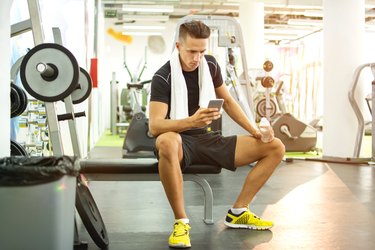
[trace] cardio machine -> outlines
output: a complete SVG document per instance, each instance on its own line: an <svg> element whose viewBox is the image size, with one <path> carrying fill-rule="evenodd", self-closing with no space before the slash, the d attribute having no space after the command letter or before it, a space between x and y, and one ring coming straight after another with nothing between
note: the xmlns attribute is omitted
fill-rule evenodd
<svg viewBox="0 0 375 250"><path fill-rule="evenodd" d="M356 116L358 125L357 130L356 138L354 146L353 156L353 160L355 159L359 161L370 162L375 160L375 136L374 138L375 130L375 126L374 122L375 114L372 109L375 105L375 63L366 63L357 67L355 71L350 89L348 95L349 101ZM370 96L366 97L366 101L371 114L371 121L368 123L371 124L372 143L371 152L371 157L369 158L361 159L360 157L362 142L363 137L365 133L365 124L366 126L365 118L365 114L360 110L360 105L356 99L356 93L357 87L360 81L359 80L361 74L365 68L370 68L373 78L371 85L371 92Z"/></svg>
<svg viewBox="0 0 375 250"><path fill-rule="evenodd" d="M282 91L283 87L283 81L278 81L275 83L271 77L270 79L269 73L272 69L273 65L267 67L267 60L263 66L268 75L261 80L263 85L266 89L265 97L258 102L257 109L257 115L260 117L267 117L271 122L275 137L279 138L283 143L287 152L307 152L316 150L317 136L317 130L311 125L303 122L293 116L292 114L288 113L286 109ZM276 87L276 91L272 94L271 92L272 87ZM273 100L269 97L273 95Z"/></svg>
<svg viewBox="0 0 375 250"><path fill-rule="evenodd" d="M155 157L153 151L155 139L149 132L148 125L148 119L146 116L146 107L142 105L143 96L145 95L145 85L150 83L152 80L140 81L143 73L147 66L147 47L145 50L144 64L138 76L136 75L132 75L126 62L126 47L124 47L124 66L130 77L131 83L127 83L127 93L123 95L127 95L128 105L123 105L125 106L124 110L131 119L129 126L127 130L123 144L122 151L123 158L151 158Z"/></svg>
<svg viewBox="0 0 375 250"><path fill-rule="evenodd" d="M272 126L276 137L282 140L286 148L286 152L307 152L316 150L317 136L317 129L312 126L311 124L307 124L294 117L294 116L286 111L286 110L282 93L283 82L279 81L278 87L275 95L277 104L280 108L281 114L275 118L272 122Z"/></svg>

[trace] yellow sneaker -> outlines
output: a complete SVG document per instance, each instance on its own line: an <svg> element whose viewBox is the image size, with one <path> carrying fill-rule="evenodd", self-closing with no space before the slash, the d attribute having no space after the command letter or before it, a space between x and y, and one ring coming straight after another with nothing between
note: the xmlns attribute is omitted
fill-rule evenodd
<svg viewBox="0 0 375 250"><path fill-rule="evenodd" d="M247 210L238 215L233 214L231 210L228 210L228 213L224 222L225 225L231 228L244 228L258 230L265 230L269 229L273 226L273 222L264 220L254 214L247 209Z"/></svg>
<svg viewBox="0 0 375 250"><path fill-rule="evenodd" d="M189 224L185 224L185 223L181 221L177 221L174 225L174 229L169 238L169 246L175 248L189 248L191 247L189 231L191 227L190 226Z"/></svg>

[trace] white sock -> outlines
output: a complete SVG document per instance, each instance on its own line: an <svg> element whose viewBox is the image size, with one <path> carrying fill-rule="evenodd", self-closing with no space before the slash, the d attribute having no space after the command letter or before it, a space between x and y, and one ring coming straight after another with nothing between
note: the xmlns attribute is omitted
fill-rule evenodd
<svg viewBox="0 0 375 250"><path fill-rule="evenodd" d="M238 215L247 210L246 206L245 208L231 208L232 213L236 215Z"/></svg>
<svg viewBox="0 0 375 250"><path fill-rule="evenodd" d="M176 222L180 221L186 224L189 224L189 219L187 218L182 218L180 219L175 219L175 223Z"/></svg>

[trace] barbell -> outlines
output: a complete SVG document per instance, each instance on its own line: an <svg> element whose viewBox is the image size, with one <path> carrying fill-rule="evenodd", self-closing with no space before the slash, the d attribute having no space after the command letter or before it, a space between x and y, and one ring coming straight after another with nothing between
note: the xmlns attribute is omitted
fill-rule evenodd
<svg viewBox="0 0 375 250"><path fill-rule="evenodd" d="M71 95L72 97L73 105L84 101L90 95L92 88L92 83L90 75L82 68L80 68L73 54L67 49L61 45L53 43L44 43L36 46L27 53L22 60L20 67L20 78L25 89L30 95L39 100L47 102L55 102L60 100L64 100L67 96Z"/></svg>

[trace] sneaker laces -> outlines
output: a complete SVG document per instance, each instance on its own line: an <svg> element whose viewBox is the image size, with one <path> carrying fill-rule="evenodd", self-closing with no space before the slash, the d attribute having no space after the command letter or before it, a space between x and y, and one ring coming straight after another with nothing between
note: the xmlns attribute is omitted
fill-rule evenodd
<svg viewBox="0 0 375 250"><path fill-rule="evenodd" d="M260 220L262 218L259 217L255 214L249 211L250 214L256 219Z"/></svg>
<svg viewBox="0 0 375 250"><path fill-rule="evenodd" d="M186 235L188 232L188 225L183 223L178 223L177 221L174 225L174 230L173 235L176 237Z"/></svg>

